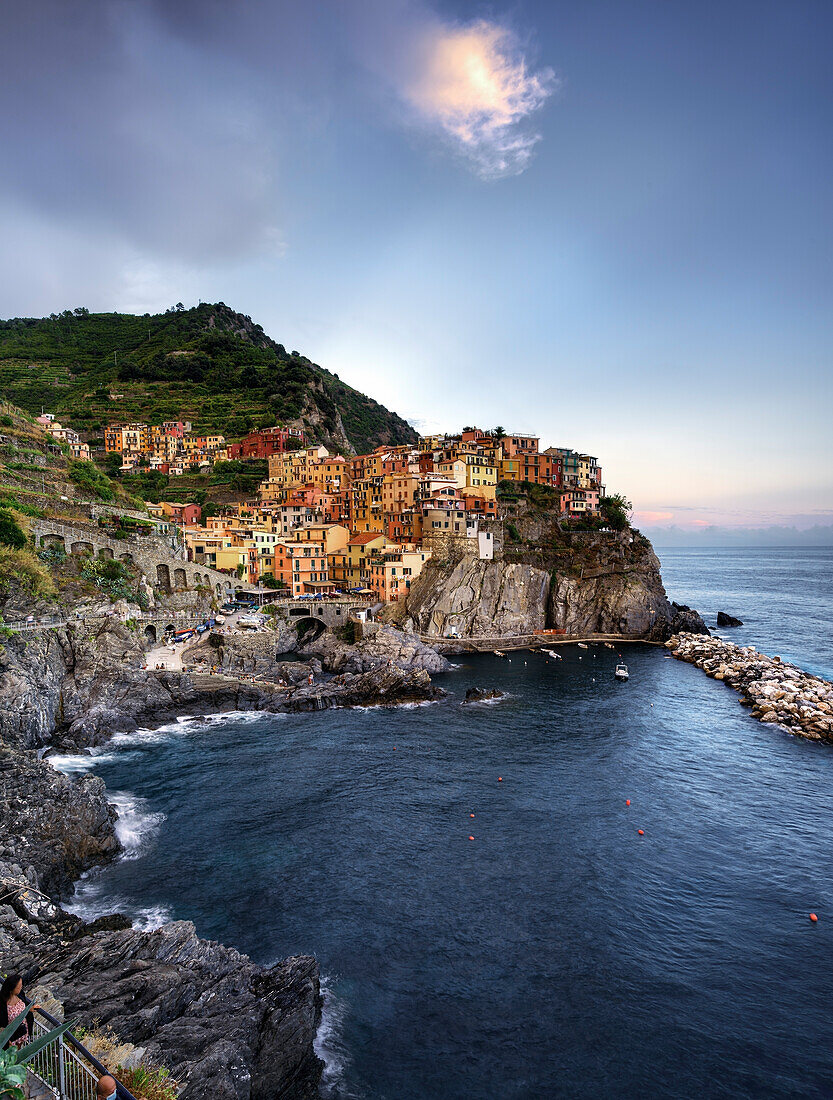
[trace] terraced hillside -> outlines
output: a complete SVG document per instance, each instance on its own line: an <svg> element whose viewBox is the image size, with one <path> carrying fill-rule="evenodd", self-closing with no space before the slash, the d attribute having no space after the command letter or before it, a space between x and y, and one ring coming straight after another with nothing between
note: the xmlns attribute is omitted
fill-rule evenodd
<svg viewBox="0 0 833 1100"><path fill-rule="evenodd" d="M18 318L0 322L0 395L33 414L45 409L67 419L75 429L95 435L109 422L136 420L155 422L173 419L191 419L196 432L221 432L232 440L255 428L282 422L303 428L310 439L340 449L370 450L377 445L413 442L417 434L406 421L300 354L270 339L251 319L220 303L141 316L114 313L91 314L81 309L42 319Z"/></svg>

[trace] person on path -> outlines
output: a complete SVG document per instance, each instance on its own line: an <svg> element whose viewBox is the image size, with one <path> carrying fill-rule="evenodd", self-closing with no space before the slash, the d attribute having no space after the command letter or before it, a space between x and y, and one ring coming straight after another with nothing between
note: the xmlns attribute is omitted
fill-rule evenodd
<svg viewBox="0 0 833 1100"><path fill-rule="evenodd" d="M10 973L5 979L0 987L0 1031L14 1020L20 1017L20 1026L13 1034L7 1045L19 1049L28 1043L33 1033L34 1019L32 1010L25 1014L26 997L23 987L22 976L18 973Z"/></svg>

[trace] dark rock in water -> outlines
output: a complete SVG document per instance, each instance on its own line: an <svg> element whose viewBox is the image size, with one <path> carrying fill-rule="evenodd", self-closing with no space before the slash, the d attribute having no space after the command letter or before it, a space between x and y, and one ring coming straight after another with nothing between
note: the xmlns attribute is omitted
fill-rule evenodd
<svg viewBox="0 0 833 1100"><path fill-rule="evenodd" d="M295 712L329 709L333 707L394 705L403 703L435 700L444 696L445 692L432 684L428 672L423 669L409 671L391 665L382 669L356 674L342 674L333 677L325 683L317 683L297 689L286 701L284 709Z"/></svg>
<svg viewBox="0 0 833 1100"><path fill-rule="evenodd" d="M686 633L695 634L710 635L710 631L699 612L687 606L672 602L671 607L673 614L671 626L672 634Z"/></svg>
<svg viewBox="0 0 833 1100"><path fill-rule="evenodd" d="M505 693L498 689L483 689L475 687L467 689L463 703L466 704L486 701L503 697Z"/></svg>
<svg viewBox="0 0 833 1100"><path fill-rule="evenodd" d="M743 621L720 610L717 614L717 627L735 627L744 626Z"/></svg>
<svg viewBox="0 0 833 1100"><path fill-rule="evenodd" d="M236 950L198 938L192 923L178 920L150 933L127 930L102 931L68 940L61 934L4 953L4 964L26 973L62 1002L65 1015L88 1027L95 1021L112 1028L121 1039L145 1049L147 1057L168 1067L185 1085L179 1096L184 1100L252 1100L256 1097L307 1100L317 1097L322 1064L312 1050L312 1039L320 1018L321 1006L317 963L309 956L294 957L264 969Z"/></svg>

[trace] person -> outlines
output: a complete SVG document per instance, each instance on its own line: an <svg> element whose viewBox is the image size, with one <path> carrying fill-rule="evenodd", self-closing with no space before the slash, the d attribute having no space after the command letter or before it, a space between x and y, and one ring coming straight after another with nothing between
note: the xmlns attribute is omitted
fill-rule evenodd
<svg viewBox="0 0 833 1100"><path fill-rule="evenodd" d="M0 987L0 1031L17 1018L21 1018L21 1025L13 1034L7 1045L19 1049L28 1043L33 1032L34 1021L32 1010L23 1015L26 1003L26 997L23 987L22 976L18 973L9 973Z"/></svg>
<svg viewBox="0 0 833 1100"><path fill-rule="evenodd" d="M105 1074L98 1080L96 1088L96 1096L97 1100L114 1100L117 1096L117 1082L111 1075Z"/></svg>

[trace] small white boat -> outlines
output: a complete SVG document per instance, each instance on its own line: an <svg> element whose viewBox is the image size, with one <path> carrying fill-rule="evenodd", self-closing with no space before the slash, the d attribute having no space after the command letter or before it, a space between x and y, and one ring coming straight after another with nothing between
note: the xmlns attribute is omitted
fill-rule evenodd
<svg viewBox="0 0 833 1100"><path fill-rule="evenodd" d="M613 644L611 643L604 643L604 646L609 649L613 650L615 648Z"/></svg>
<svg viewBox="0 0 833 1100"><path fill-rule="evenodd" d="M586 649L588 649L588 646L584 643L577 643L579 648Z"/></svg>
<svg viewBox="0 0 833 1100"><path fill-rule="evenodd" d="M494 655L500 657L505 657L506 655L504 651L496 650L495 649L494 654Z"/></svg>
<svg viewBox="0 0 833 1100"><path fill-rule="evenodd" d="M550 657L556 660L562 660L562 655L551 649L545 649L541 650Z"/></svg>
<svg viewBox="0 0 833 1100"><path fill-rule="evenodd" d="M629 679L629 672L627 666L623 663L619 662L616 666L614 675L617 680L626 681Z"/></svg>

